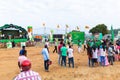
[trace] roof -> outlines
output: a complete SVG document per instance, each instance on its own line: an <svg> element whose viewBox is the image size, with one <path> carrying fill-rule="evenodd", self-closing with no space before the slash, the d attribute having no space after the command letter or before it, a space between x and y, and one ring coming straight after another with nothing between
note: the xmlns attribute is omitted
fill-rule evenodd
<svg viewBox="0 0 120 80"><path fill-rule="evenodd" d="M23 28L20 26L15 25L11 24L5 24L5 25L0 27L0 31L8 28L13 28L18 29L23 32L26 33L28 32Z"/></svg>

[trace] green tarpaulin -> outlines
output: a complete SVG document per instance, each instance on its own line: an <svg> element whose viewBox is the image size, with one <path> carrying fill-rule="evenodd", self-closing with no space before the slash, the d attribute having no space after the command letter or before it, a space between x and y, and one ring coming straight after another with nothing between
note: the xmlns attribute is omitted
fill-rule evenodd
<svg viewBox="0 0 120 80"><path fill-rule="evenodd" d="M82 41L82 43L84 43L85 37L85 33L83 32L77 31L73 31L69 33L72 37L72 41L74 44L78 44L78 40Z"/></svg>

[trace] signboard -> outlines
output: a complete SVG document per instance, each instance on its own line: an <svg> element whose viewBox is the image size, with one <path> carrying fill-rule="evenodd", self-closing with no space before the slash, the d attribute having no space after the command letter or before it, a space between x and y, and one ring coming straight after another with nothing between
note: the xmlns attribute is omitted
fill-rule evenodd
<svg viewBox="0 0 120 80"><path fill-rule="evenodd" d="M78 40L82 41L82 44L84 42L85 38L85 33L84 32L76 31L71 31L73 32L68 33L72 35L72 42L75 44L79 43L78 42Z"/></svg>

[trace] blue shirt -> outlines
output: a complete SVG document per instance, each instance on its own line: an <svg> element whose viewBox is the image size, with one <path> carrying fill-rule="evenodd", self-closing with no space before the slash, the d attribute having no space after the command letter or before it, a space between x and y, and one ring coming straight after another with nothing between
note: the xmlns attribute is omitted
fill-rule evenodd
<svg viewBox="0 0 120 80"><path fill-rule="evenodd" d="M43 48L42 53L44 60L48 60L49 58L49 54L47 48Z"/></svg>
<svg viewBox="0 0 120 80"><path fill-rule="evenodd" d="M19 55L23 55L24 51L24 49L22 49L21 51L20 49Z"/></svg>

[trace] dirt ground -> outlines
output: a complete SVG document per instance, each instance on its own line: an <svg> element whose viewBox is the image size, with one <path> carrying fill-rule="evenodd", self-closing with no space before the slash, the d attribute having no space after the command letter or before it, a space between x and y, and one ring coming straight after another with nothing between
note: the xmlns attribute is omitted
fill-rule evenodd
<svg viewBox="0 0 120 80"><path fill-rule="evenodd" d="M45 72L44 69L43 62L43 58L41 54L42 47L26 47L27 52L28 56L32 63L32 70L36 71L37 72L41 75L42 79L43 80L120 80L120 69L119 71L120 66L120 62L115 62L113 66L99 67L101 66L97 67L91 68L93 67L88 67L87 62L87 57L86 52L82 53L77 53L77 47L74 47L75 54L74 52L74 54L75 68L70 68L69 69L68 64L66 68L58 65L58 55L56 53L52 53L53 49L53 47L50 48L50 57L53 63L50 67L50 72ZM20 72L17 63L18 59L19 51L21 48L6 49L4 48L5 49L0 49L0 80L13 80L14 77Z"/></svg>

